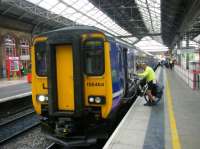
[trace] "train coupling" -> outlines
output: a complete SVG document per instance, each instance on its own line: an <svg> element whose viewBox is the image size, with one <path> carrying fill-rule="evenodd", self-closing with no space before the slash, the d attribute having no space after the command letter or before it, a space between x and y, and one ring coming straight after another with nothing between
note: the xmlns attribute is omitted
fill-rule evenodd
<svg viewBox="0 0 200 149"><path fill-rule="evenodd" d="M57 136L64 137L67 135L72 133L75 132L75 127L73 122L72 119L68 118L58 118L58 120L55 125L55 134L56 132Z"/></svg>

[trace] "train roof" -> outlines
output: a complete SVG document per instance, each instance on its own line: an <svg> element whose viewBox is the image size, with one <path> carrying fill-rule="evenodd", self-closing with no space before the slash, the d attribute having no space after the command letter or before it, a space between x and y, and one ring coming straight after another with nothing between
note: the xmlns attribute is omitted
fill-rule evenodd
<svg viewBox="0 0 200 149"><path fill-rule="evenodd" d="M69 37L71 35L77 34L75 35L79 34L88 33L95 33L97 32L105 34L105 36L107 36L105 32L107 31L104 31L95 27L91 26L88 26L80 25L78 26L74 26L66 27L54 30L53 30L46 32L36 35L36 37L39 36L44 36L42 35L48 36L52 33L54 32L54 33L58 32L57 33L63 32L64 33L68 33Z"/></svg>
<svg viewBox="0 0 200 149"><path fill-rule="evenodd" d="M36 36L47 35L48 35L52 33L53 32L64 32L70 34L68 35L72 34L70 35L76 34L91 33L98 33L96 32L102 33L108 38L113 38L114 40L115 36L105 31L98 28L91 26L80 25L76 26L71 26L58 29L42 33Z"/></svg>
<svg viewBox="0 0 200 149"><path fill-rule="evenodd" d="M131 45L132 44L126 42L119 38L111 34L106 31L99 29L95 27L91 26L79 25L81 26L74 26L66 27L50 31L46 32L36 35L36 37L41 36L51 36L51 33L55 32L60 33L67 33L70 37L70 35L73 36L74 34L78 35L76 34L91 33L97 33L95 32L103 33L109 41L110 40L116 41L130 48L135 48L135 46Z"/></svg>
<svg viewBox="0 0 200 149"><path fill-rule="evenodd" d="M124 46L131 49L135 49L141 52L143 52L148 55L150 55L150 54L137 48L133 45L132 45L121 39L108 32L98 28L91 26L80 25L78 26L74 26L66 27L50 31L46 32L36 35L36 37L41 36L56 36L51 34L52 32L56 33L56 32L58 33L56 37L59 37L60 34L66 34L66 33L70 36L68 37L73 37L73 35L79 35L85 33L95 33L100 32L98 33L103 33L108 40L115 41L118 43L119 43Z"/></svg>

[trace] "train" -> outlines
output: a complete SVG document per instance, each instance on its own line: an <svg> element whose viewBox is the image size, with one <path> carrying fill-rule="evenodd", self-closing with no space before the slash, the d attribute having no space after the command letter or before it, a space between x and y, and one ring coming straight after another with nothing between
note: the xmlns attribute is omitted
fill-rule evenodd
<svg viewBox="0 0 200 149"><path fill-rule="evenodd" d="M73 27L68 27L47 32L38 35L34 37L33 44L31 51L32 63L32 100L34 108L37 114L40 115L42 130L48 138L65 145L78 146L94 143L97 139L107 137L110 127L114 122L123 104L131 104L135 100L131 100L135 94L136 89L132 88L130 90L131 82L131 76L135 73L136 65L136 57L135 52L137 48L118 38L106 32L94 27L84 26L77 26Z"/></svg>

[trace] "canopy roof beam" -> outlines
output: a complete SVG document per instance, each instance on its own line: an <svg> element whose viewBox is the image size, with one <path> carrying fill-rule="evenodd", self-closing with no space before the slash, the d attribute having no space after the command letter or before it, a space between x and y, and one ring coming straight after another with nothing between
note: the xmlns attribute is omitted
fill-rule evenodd
<svg viewBox="0 0 200 149"><path fill-rule="evenodd" d="M145 0L146 2L147 9L149 14L151 25L153 33L154 31L153 23L151 13L149 6L148 0Z"/></svg>
<svg viewBox="0 0 200 149"><path fill-rule="evenodd" d="M145 34L135 34L135 36L157 36L161 36L163 34L161 33L147 33ZM128 36L117 36L115 37L122 38L128 38L135 37L131 35L126 35Z"/></svg>

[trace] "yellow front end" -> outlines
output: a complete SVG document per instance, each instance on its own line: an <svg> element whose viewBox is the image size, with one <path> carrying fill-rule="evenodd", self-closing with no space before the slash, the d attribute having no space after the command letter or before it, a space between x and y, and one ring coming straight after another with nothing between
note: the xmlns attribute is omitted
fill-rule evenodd
<svg viewBox="0 0 200 149"><path fill-rule="evenodd" d="M55 71L57 78L56 80L57 84L57 102L58 110L61 111L65 110L74 111L74 92L73 71L73 67L72 50L72 46L70 45L65 45L61 44L63 45L58 45L54 48L56 48L56 71ZM47 57L47 38L43 37L40 37L35 39L32 49L32 83L32 97L33 103L35 110L38 114L41 114L42 108L41 104L47 107L44 109L48 109L48 87L47 68L48 64ZM44 102L43 100L43 96L45 97Z"/></svg>
<svg viewBox="0 0 200 149"><path fill-rule="evenodd" d="M104 54L104 63L103 61L104 72L100 75L94 76L96 75L90 75L84 74L84 84L85 102L85 106L92 107L90 106L97 107L101 107L101 114L102 118L106 119L108 116L111 110L112 106L112 83L111 72L110 53L110 45L103 34L93 34L87 35L83 35L83 42L84 40L97 39L101 39L103 40ZM95 102L93 103L89 101L90 97L99 97L97 96L103 97L105 98L105 102L102 104L96 104Z"/></svg>
<svg viewBox="0 0 200 149"><path fill-rule="evenodd" d="M48 94L47 83L47 78L45 74L45 72L41 73L40 75L36 73L36 60L35 62L36 56L40 56L36 54L35 44L38 43L40 43L44 45L40 47L42 48L40 49L46 50L46 46L44 46L47 39L46 37L38 37L40 38L36 38L34 41L33 47L31 49L32 65L32 100L34 108L36 112L36 113L41 114L41 102L36 99L38 95L46 95ZM47 104L45 101L44 104ZM42 56L41 58L43 58ZM46 71L45 69L44 71Z"/></svg>
<svg viewBox="0 0 200 149"><path fill-rule="evenodd" d="M66 138L71 135L76 135L85 136L90 135L85 131L92 132L91 129L96 129L95 125L105 124L105 122L108 118L112 108L112 81L110 55L110 44L107 40L104 34L98 32L79 34L78 38L74 38L74 35L69 37L70 33L63 34L62 32L52 32L46 37L38 37L34 39L33 46L31 50L32 54L32 100L36 113L42 116L42 128L43 130L56 138ZM67 40L61 40L59 39L66 39Z"/></svg>
<svg viewBox="0 0 200 149"><path fill-rule="evenodd" d="M83 91L84 99L77 99L79 100L83 100L85 110L88 107L100 107L101 118L106 119L111 111L112 105L112 81L111 74L110 51L110 45L103 34L97 33L91 33L89 34L82 34L81 41L82 47L85 42L89 41L88 45L90 44L95 45L90 41L101 40L103 45L103 61L102 65L103 69L102 74L95 75L87 74L85 70L83 73ZM75 111L75 95L74 90L75 90L74 86L73 53L72 45L68 44L59 44L55 46L56 71L55 69L56 77L56 81L57 89L56 87L57 97L57 111ZM48 92L47 65L51 65L47 61L47 50L44 48L47 48L47 37L39 37L34 40L33 48L31 49L32 53L32 95L33 103L35 110L38 114L42 114L42 106L46 106L46 109L48 109ZM94 102L90 102L91 98L101 97L104 100L103 103L96 103L94 98ZM90 62L90 58L88 58L88 61L83 61L84 65ZM86 49L82 49L82 52L87 51L87 46ZM44 99L40 97L41 95L45 97ZM97 48L93 50L98 50ZM39 101L43 100L45 101Z"/></svg>

